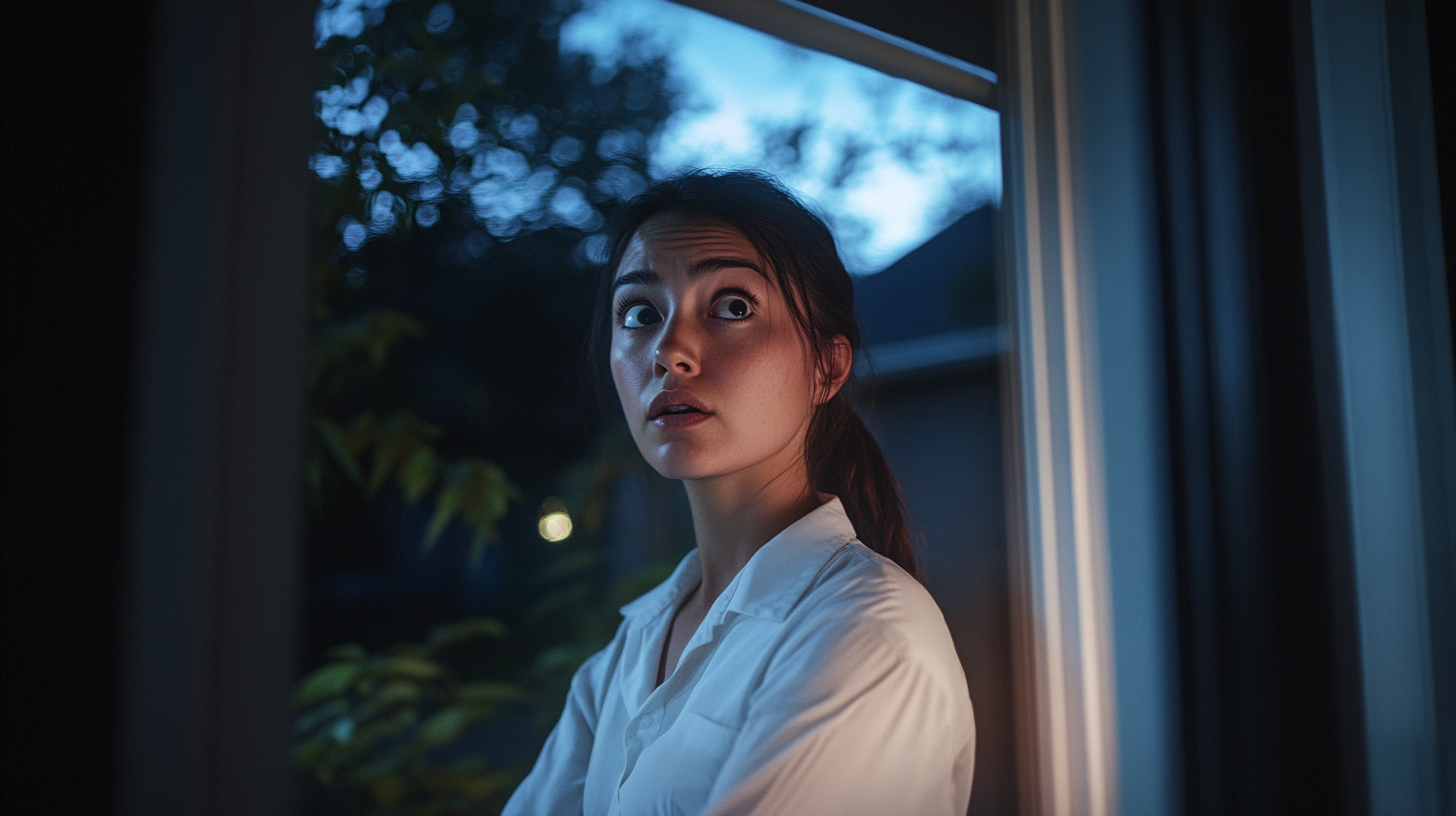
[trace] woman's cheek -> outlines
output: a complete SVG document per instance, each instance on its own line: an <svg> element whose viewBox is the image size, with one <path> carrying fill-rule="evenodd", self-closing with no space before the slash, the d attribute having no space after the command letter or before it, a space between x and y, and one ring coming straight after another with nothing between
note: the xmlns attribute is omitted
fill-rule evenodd
<svg viewBox="0 0 1456 816"><path fill-rule="evenodd" d="M629 421L635 420L635 414L640 410L638 395L641 389L641 374L633 367L631 351L614 342L611 352L610 367L615 386L624 411Z"/></svg>

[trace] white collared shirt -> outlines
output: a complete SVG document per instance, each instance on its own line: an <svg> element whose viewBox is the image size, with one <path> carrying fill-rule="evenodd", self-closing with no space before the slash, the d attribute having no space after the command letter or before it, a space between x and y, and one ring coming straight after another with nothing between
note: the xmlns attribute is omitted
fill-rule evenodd
<svg viewBox="0 0 1456 816"><path fill-rule="evenodd" d="M974 723L966 681L943 616L926 590L904 570L860 544L838 498L833 498L765 543L716 600L663 685L655 686L660 657L675 612L701 580L697 551L688 554L667 581L622 609L624 620L610 645L587 660L574 676L566 706L533 768L506 806L504 816L610 816L727 814L962 816L968 805L974 757Z"/></svg>

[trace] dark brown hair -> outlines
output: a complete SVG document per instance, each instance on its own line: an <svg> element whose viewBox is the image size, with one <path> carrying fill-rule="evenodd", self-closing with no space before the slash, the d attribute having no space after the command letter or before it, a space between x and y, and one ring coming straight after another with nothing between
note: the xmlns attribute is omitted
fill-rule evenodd
<svg viewBox="0 0 1456 816"><path fill-rule="evenodd" d="M832 365L835 336L845 336L856 353L861 348L860 332L854 313L854 289L828 226L772 176L752 171L694 171L658 182L632 200L614 225L593 335L594 346L602 344L610 308L610 283L633 235L652 216L670 212L716 220L737 228L770 264L796 324L809 343L817 370L827 382ZM914 575L919 573L900 487L876 441L850 405L844 388L817 408L807 435L805 457L813 488L839 497L861 541Z"/></svg>

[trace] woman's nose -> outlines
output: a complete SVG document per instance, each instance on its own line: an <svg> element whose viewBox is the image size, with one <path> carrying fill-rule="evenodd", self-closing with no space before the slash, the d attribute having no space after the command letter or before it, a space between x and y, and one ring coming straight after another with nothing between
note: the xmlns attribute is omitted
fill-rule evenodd
<svg viewBox="0 0 1456 816"><path fill-rule="evenodd" d="M664 377L671 373L680 376L691 376L696 374L699 368L698 363L696 345L691 337L688 328L682 325L682 321L675 319L668 321L654 353L654 372L656 376Z"/></svg>

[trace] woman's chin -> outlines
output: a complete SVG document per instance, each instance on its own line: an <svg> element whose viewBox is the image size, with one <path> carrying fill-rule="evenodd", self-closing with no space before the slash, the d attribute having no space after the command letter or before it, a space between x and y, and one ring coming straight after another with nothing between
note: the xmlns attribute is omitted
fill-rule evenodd
<svg viewBox="0 0 1456 816"><path fill-rule="evenodd" d="M715 469L698 457L677 452L666 455L648 456L648 461L657 472L665 478L679 480L691 480L709 478L719 474Z"/></svg>
<svg viewBox="0 0 1456 816"><path fill-rule="evenodd" d="M666 478L678 480L696 480L710 478L732 472L742 466L741 463L726 461L722 450L715 450L721 446L696 444L687 440L676 440L654 445L651 451L643 451L644 457L657 472Z"/></svg>
<svg viewBox="0 0 1456 816"><path fill-rule="evenodd" d="M766 433L747 439L721 435L684 435L669 439L639 439L639 449L648 463L664 478L687 481L711 479L760 468L776 474L791 466L791 460L799 458L790 454L797 439L790 434L782 434L782 441L769 429ZM802 450L802 440L798 440L798 450Z"/></svg>

